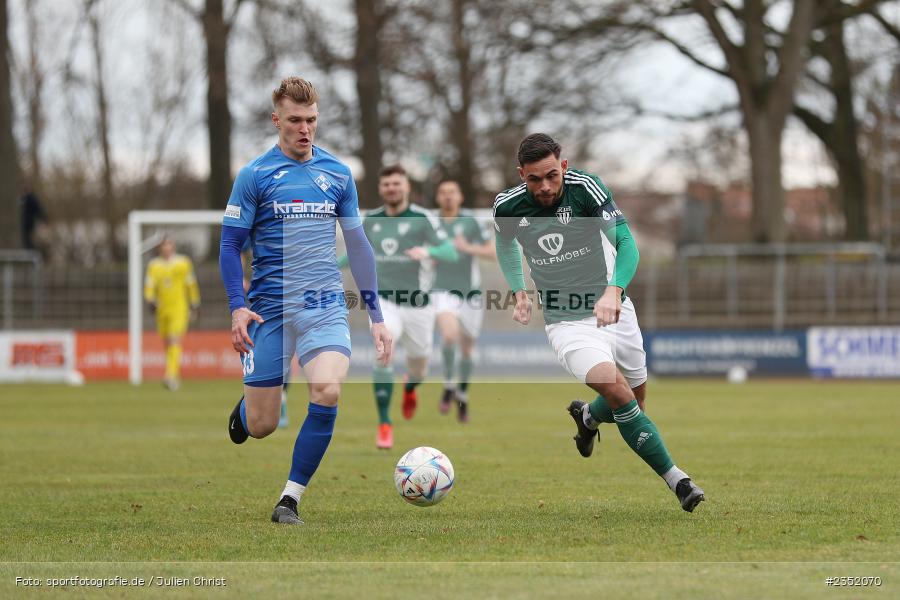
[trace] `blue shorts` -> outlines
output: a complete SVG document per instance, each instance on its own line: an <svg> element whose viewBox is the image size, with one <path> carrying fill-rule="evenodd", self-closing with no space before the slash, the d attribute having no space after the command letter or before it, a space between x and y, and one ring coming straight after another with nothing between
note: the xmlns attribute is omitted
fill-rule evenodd
<svg viewBox="0 0 900 600"><path fill-rule="evenodd" d="M332 306L327 308L284 310L279 308L255 310L265 321L261 324L253 321L248 328L248 333L254 345L247 354L241 354L244 384L256 387L270 387L282 385L289 377L292 358L296 354L302 367L320 353L327 351L336 351L350 357L351 347L347 310L344 306Z"/></svg>

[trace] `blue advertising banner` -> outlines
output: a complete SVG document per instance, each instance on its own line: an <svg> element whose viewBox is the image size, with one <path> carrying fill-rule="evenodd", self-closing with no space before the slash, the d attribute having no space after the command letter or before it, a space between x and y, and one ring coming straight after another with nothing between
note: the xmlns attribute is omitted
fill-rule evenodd
<svg viewBox="0 0 900 600"><path fill-rule="evenodd" d="M808 330L807 335L809 372L814 376L825 377L900 378L900 327L815 327Z"/></svg>
<svg viewBox="0 0 900 600"><path fill-rule="evenodd" d="M733 367L741 367L750 375L807 375L806 352L806 331L800 330L777 333L750 331L693 331L686 330L645 333L644 337L650 373L662 376L726 375Z"/></svg>

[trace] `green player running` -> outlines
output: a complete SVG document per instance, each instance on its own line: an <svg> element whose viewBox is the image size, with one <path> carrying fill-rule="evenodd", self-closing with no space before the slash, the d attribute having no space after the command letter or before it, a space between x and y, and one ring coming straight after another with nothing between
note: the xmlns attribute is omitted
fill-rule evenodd
<svg viewBox="0 0 900 600"><path fill-rule="evenodd" d="M562 147L546 134L531 134L522 141L518 150L518 171L523 183L496 196L494 207L497 257L504 275L516 297L513 319L525 325L530 321L533 304L526 293L519 248L523 249L543 309L548 339L564 369L600 394L589 404L575 399L567 409L577 424L576 447L584 458L591 455L600 423L615 423L628 446L662 477L676 495L683 509L691 513L704 498L704 492L673 462L656 426L643 411L647 376L646 357L634 307L624 293L637 268L639 253L621 210L617 209L610 191L597 176L570 168L560 157ZM607 237L611 247L604 249L603 236Z"/></svg>
<svg viewBox="0 0 900 600"><path fill-rule="evenodd" d="M413 417L417 404L416 388L426 376L431 353L434 328L434 311L427 291L423 285L422 261L428 258L451 262L458 260L458 254L447 236L439 229L437 219L432 213L409 201L410 185L405 169L400 164L384 167L379 174L379 193L383 206L366 214L363 224L366 235L374 250L382 309L387 329L403 346L406 352L406 375L404 381L402 412L406 420ZM389 361L386 365L374 365L373 382L379 421L376 443L377 448L390 449L393 445L393 432L390 409L394 378L392 365Z"/></svg>
<svg viewBox="0 0 900 600"><path fill-rule="evenodd" d="M440 219L440 228L453 243L460 256L458 262L439 262L436 267L435 281L430 295L436 316L436 322L442 341L444 388L439 405L441 414L447 414L455 400L459 422L465 423L469 420L468 390L473 364L472 353L481 329L484 311L478 258L496 259L493 241L485 234L472 212L460 208L464 200L459 182L448 178L438 184L435 197ZM456 359L457 347L461 354L458 365Z"/></svg>

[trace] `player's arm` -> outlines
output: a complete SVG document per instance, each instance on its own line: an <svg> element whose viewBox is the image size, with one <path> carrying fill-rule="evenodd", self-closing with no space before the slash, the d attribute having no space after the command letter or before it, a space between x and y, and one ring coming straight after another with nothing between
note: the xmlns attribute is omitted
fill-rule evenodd
<svg viewBox="0 0 900 600"><path fill-rule="evenodd" d="M365 303L365 306L372 323L380 323L384 321L381 309L378 293L377 273L374 252L370 243L363 230L362 226L344 231L344 238L347 250L346 258L354 280L361 294L361 301Z"/></svg>
<svg viewBox="0 0 900 600"><path fill-rule="evenodd" d="M188 291L188 297L192 310L199 308L201 302L199 286L196 277L193 265L191 261L187 259L187 264L188 270L186 279L186 283Z"/></svg>
<svg viewBox="0 0 900 600"><path fill-rule="evenodd" d="M525 290L525 283L522 265L522 257L519 245L514 236L505 230L506 217L498 216L495 210L494 218L496 235L495 237L496 255L498 263L506 281L516 297L513 319L523 324L528 324L531 316L532 304Z"/></svg>
<svg viewBox="0 0 900 600"><path fill-rule="evenodd" d="M459 255L453 243L439 227L439 225L435 217L430 215L426 217L429 226L425 227L425 242L423 245L411 248L406 250L406 254L415 260L420 261L428 257L445 262L457 262L459 259Z"/></svg>
<svg viewBox="0 0 900 600"><path fill-rule="evenodd" d="M392 338L384 322L378 292L377 273L374 252L365 232L359 213L357 192L355 184L351 176L336 208L347 250L346 259L371 321L370 330L376 350L378 362L385 366L390 363L392 352Z"/></svg>
<svg viewBox="0 0 900 600"><path fill-rule="evenodd" d="M255 218L256 201L258 193L253 171L245 166L239 173L234 185L223 219L220 247L220 274L227 294L232 320L231 334L233 347L237 352L247 353L253 345L246 328L252 320L262 323L264 319L247 308L244 296L241 251L248 237Z"/></svg>
<svg viewBox="0 0 900 600"><path fill-rule="evenodd" d="M144 282L144 298L150 307L152 311L156 311L156 282L153 271L152 265L148 265L148 266Z"/></svg>
<svg viewBox="0 0 900 600"><path fill-rule="evenodd" d="M639 262L639 251L623 213L615 204L612 193L597 177L589 176L596 185L591 189L597 193L592 195L594 200L588 207L587 213L595 218L600 225L601 230L616 250L615 264L607 287L594 307L598 327L618 322L624 292L634 276Z"/></svg>
<svg viewBox="0 0 900 600"><path fill-rule="evenodd" d="M453 242L458 252L468 254L480 258L492 260L496 260L496 251L494 241L486 236L477 222L473 221L474 231L474 239L470 240L462 234L457 235Z"/></svg>

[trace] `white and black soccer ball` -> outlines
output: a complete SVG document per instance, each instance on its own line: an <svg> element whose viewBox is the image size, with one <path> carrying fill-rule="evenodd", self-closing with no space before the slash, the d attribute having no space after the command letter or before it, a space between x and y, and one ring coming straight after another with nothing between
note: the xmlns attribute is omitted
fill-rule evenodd
<svg viewBox="0 0 900 600"><path fill-rule="evenodd" d="M431 506L440 502L451 492L454 482L454 469L448 457L435 448L427 447L419 447L406 452L397 463L394 474L394 481L398 492L407 502L419 506Z"/></svg>

